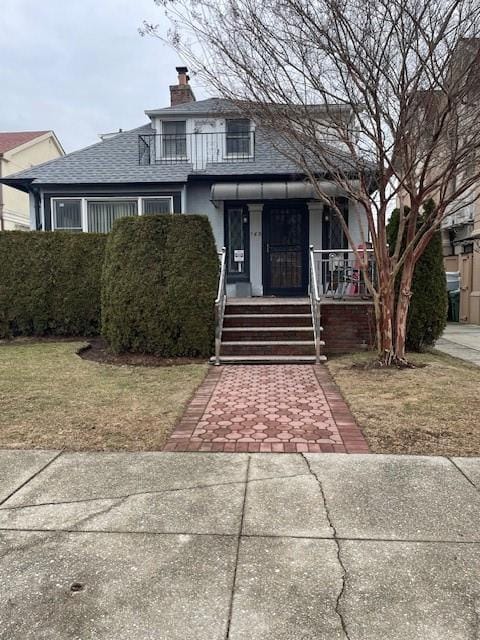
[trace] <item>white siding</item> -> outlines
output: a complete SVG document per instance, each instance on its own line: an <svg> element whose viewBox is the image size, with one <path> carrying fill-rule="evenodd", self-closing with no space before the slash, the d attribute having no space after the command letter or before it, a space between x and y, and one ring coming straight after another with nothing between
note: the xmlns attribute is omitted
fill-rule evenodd
<svg viewBox="0 0 480 640"><path fill-rule="evenodd" d="M349 208L349 229L353 240L357 246L367 241L368 241L368 226L364 208L356 202L350 201ZM362 229L363 231L363 238L362 235Z"/></svg>

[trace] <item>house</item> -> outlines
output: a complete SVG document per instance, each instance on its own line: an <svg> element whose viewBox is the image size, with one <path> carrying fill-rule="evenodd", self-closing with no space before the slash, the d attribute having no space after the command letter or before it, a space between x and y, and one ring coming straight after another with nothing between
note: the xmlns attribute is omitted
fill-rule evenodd
<svg viewBox="0 0 480 640"><path fill-rule="evenodd" d="M64 155L64 151L53 131L24 131L20 132L0 132L0 178L13 174L44 162ZM28 195L18 190L0 183L0 230L30 230L30 204Z"/></svg>
<svg viewBox="0 0 480 640"><path fill-rule="evenodd" d="M242 116L232 102L216 98L196 101L186 67L177 67L178 83L170 87L171 103L168 107L147 110L148 123L136 129L103 136L99 143L6 178L2 182L31 195L31 227L47 231L108 232L116 217L168 213L187 213L208 215L219 251L225 246L224 290L227 302L222 298L221 326L224 356L273 357L312 357L312 330L315 334L318 353L320 327L312 327L311 304L307 296L311 290L312 266L314 261L319 295L323 296L322 322L329 351L343 351L372 342L371 303L363 296L340 222L314 195L312 187L299 172L297 167L277 150L267 132ZM360 244L362 236L363 213L339 192L338 197L353 237ZM312 244L316 253L308 251Z"/></svg>
<svg viewBox="0 0 480 640"><path fill-rule="evenodd" d="M460 298L459 321L469 323L480 324L480 184L477 184L472 190L461 199L455 201L449 206L450 214L441 222L445 270L449 272L460 272ZM469 68L473 55L478 58L480 50L480 40L476 38L469 38L460 40L451 64L454 73L460 73L466 84L471 89L473 102L478 105L479 96L478 89L479 84L478 65L471 68L469 74L465 73L465 68ZM451 188L455 189L457 184L468 179L468 172L474 175L478 170L478 153L476 158L471 158L472 166L467 162L458 167L451 179ZM460 113L458 117L462 118L464 114Z"/></svg>

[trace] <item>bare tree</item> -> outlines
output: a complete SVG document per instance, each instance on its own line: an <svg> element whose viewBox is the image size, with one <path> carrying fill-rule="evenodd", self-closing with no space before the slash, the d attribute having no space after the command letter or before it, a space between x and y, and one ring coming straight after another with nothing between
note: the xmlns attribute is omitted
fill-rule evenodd
<svg viewBox="0 0 480 640"><path fill-rule="evenodd" d="M194 72L221 95L234 101L239 109L271 133L271 138L285 156L293 160L315 189L316 196L336 212L351 247L355 250L375 306L379 357L383 363L406 362L405 346L407 317L414 266L445 216L479 197L480 161L479 39L480 4L470 0L155 0L166 12L172 28L163 34L157 25L145 24L142 31L166 39L193 67ZM356 202L367 223L377 265L377 278L371 279L366 254L356 248L338 202L321 177L326 175L346 197ZM400 202L399 232L393 247L388 247L386 227L389 212L396 201ZM423 204L433 197L437 206L427 218L422 216Z"/></svg>

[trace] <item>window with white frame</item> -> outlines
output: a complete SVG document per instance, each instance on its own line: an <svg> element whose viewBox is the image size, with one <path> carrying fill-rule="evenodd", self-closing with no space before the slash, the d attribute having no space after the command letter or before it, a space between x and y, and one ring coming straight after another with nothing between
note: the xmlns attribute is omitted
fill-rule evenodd
<svg viewBox="0 0 480 640"><path fill-rule="evenodd" d="M75 232L80 232L83 230L82 223L82 199L57 199L53 201L53 228L56 230L61 230Z"/></svg>
<svg viewBox="0 0 480 640"><path fill-rule="evenodd" d="M108 233L111 229L115 220L124 217L138 215L138 201L136 200L87 200L87 230L91 232Z"/></svg>
<svg viewBox="0 0 480 640"><path fill-rule="evenodd" d="M251 156L251 141L252 137L250 120L246 119L228 119L226 122L226 152L228 156L235 156L241 158L245 158Z"/></svg>
<svg viewBox="0 0 480 640"><path fill-rule="evenodd" d="M52 229L79 232L83 231L87 232L108 233L112 228L113 224L116 219L128 216L165 214L173 212L173 196L153 196L152 197L108 198L52 198Z"/></svg>
<svg viewBox="0 0 480 640"><path fill-rule="evenodd" d="M162 158L185 158L187 154L186 151L186 121L163 121L162 126Z"/></svg>
<svg viewBox="0 0 480 640"><path fill-rule="evenodd" d="M146 198L142 199L142 211L143 215L152 215L169 213L173 213L173 200L171 197L163 198L158 197L156 198Z"/></svg>

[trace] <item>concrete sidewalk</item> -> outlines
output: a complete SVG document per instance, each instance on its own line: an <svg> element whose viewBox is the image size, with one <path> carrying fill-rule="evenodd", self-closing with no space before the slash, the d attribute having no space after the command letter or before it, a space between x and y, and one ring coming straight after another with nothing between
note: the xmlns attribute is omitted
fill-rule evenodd
<svg viewBox="0 0 480 640"><path fill-rule="evenodd" d="M435 348L447 354L464 360L480 366L480 325L453 323L449 323L446 328L441 338L436 343Z"/></svg>
<svg viewBox="0 0 480 640"><path fill-rule="evenodd" d="M100 453L84 454L0 450L0 639L165 640L472 640L480 635L480 459L319 454Z"/></svg>

